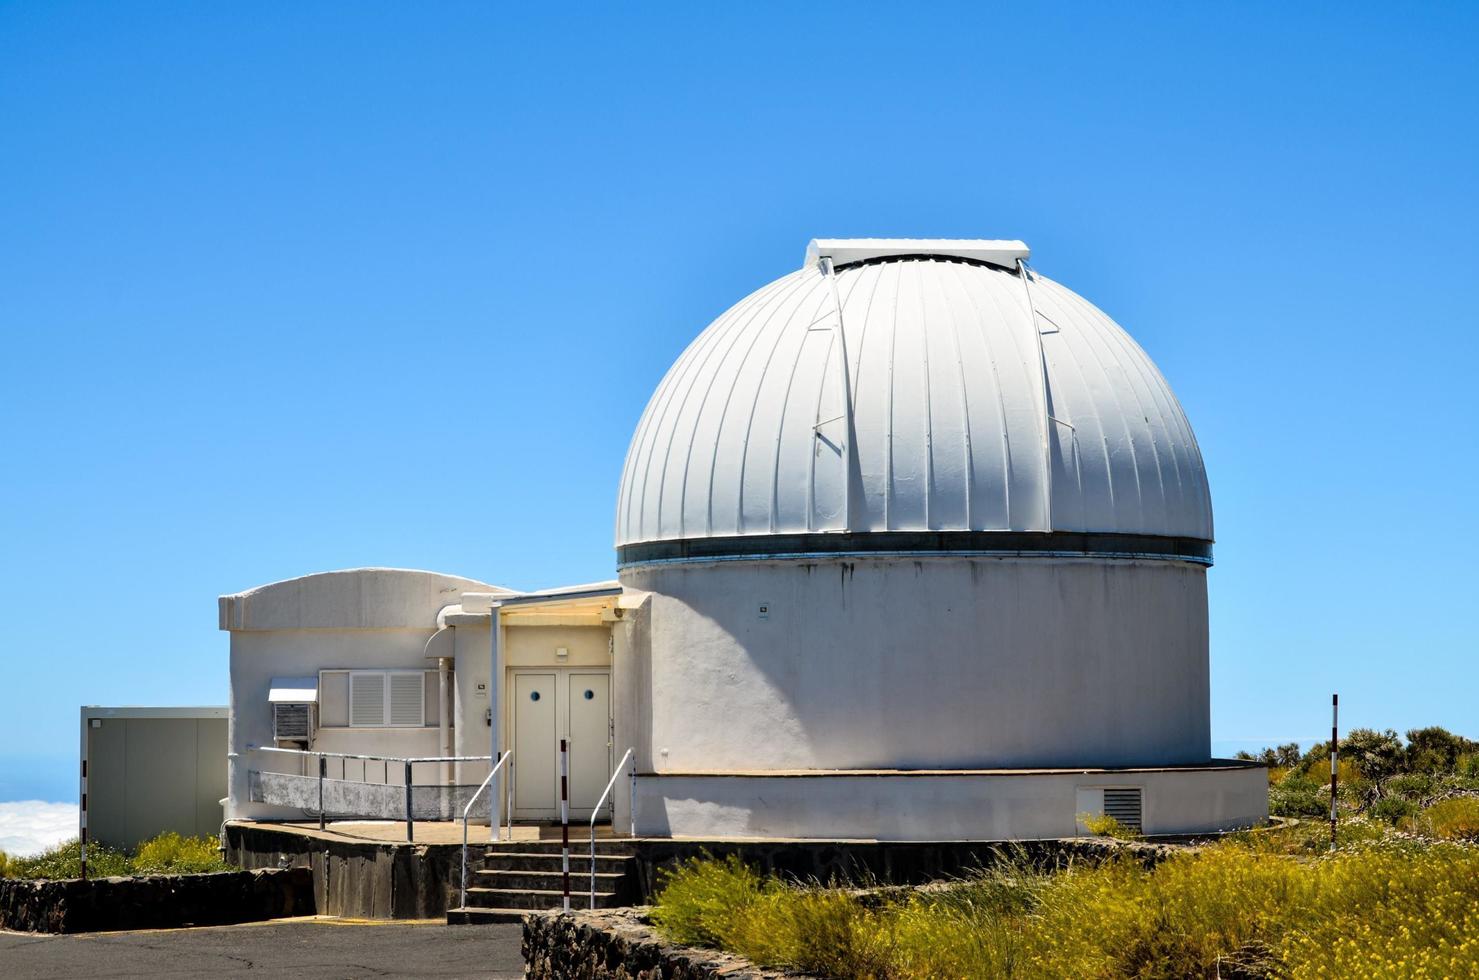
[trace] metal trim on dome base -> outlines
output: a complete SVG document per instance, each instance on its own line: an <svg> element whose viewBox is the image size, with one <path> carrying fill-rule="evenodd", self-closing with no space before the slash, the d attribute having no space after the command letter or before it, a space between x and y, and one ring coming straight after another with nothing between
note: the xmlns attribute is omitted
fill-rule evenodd
<svg viewBox="0 0 1479 980"><path fill-rule="evenodd" d="M641 565L745 560L820 559L879 557L1102 558L1182 561L1208 566L1213 564L1213 542L1198 539L1155 535L1075 532L957 531L888 531L726 536L643 542L617 546L618 568Z"/></svg>

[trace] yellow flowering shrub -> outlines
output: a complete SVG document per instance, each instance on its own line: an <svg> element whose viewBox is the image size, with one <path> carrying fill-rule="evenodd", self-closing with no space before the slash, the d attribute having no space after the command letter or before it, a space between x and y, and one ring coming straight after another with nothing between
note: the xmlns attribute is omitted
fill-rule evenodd
<svg viewBox="0 0 1479 980"><path fill-rule="evenodd" d="M673 938L682 938L671 924L703 920L708 941L769 966L790 966L831 976L895 980L935 978L1291 977L1479 977L1479 846L1457 843L1425 843L1380 836L1374 825L1355 828L1335 855L1312 847L1314 834L1254 834L1176 855L1149 870L1129 857L1047 873L1010 860L944 890L915 892L895 901L866 902L846 891L784 885L747 871L737 862L698 862L669 877L654 909L654 921Z"/></svg>

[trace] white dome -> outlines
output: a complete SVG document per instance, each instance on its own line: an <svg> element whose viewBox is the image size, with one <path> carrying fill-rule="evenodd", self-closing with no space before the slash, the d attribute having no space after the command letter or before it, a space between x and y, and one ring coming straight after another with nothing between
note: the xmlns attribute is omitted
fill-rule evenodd
<svg viewBox="0 0 1479 980"><path fill-rule="evenodd" d="M1166 380L1139 346L1104 313L1058 283L1011 267L1028 252L1019 242L814 241L805 267L755 291L718 318L682 354L652 396L629 447L618 500L616 538L623 563L718 554L781 553L850 550L1034 551L1155 554L1210 562L1212 515L1204 466L1191 429ZM1055 534L1053 547L1023 546ZM780 547L755 536L785 536ZM733 538L726 551L711 542Z"/></svg>

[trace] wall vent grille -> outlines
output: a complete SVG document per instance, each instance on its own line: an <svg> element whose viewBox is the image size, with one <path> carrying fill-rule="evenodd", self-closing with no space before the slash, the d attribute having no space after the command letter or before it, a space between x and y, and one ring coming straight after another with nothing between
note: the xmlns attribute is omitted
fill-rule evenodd
<svg viewBox="0 0 1479 980"><path fill-rule="evenodd" d="M311 726L310 705L306 703L279 703L273 705L274 713L274 739L279 740L292 740L305 741L309 739Z"/></svg>
<svg viewBox="0 0 1479 980"><path fill-rule="evenodd" d="M1131 829L1137 833L1142 832L1142 790L1138 788L1106 788L1103 792L1104 814L1115 819L1121 826Z"/></svg>

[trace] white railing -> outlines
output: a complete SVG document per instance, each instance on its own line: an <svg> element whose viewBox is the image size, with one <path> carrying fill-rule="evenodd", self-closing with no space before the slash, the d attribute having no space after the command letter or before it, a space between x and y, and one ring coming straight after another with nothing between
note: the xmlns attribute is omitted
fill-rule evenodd
<svg viewBox="0 0 1479 980"><path fill-rule="evenodd" d="M503 753L465 807L462 816L461 882L459 907L466 908L468 827L469 815L478 798L494 779L505 763L510 762L513 752L510 750ZM506 780L506 803L509 820L510 839L512 839L512 795L513 791L512 764L510 764ZM492 831L492 840L501 839L503 826L502 817L495 803Z"/></svg>
<svg viewBox="0 0 1479 980"><path fill-rule="evenodd" d="M590 875L590 908L595 909L596 878L595 824L606 798L611 792L624 767L630 762L631 794L629 800L630 836L635 838L636 768L633 748L628 748L614 770L612 776L595 805L589 823ZM613 828L614 826L614 806L613 808Z"/></svg>

